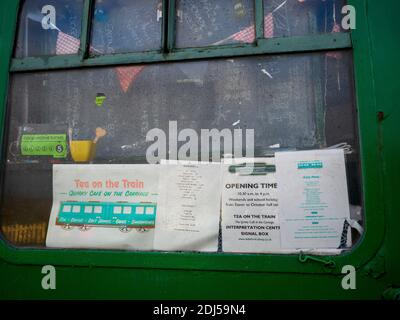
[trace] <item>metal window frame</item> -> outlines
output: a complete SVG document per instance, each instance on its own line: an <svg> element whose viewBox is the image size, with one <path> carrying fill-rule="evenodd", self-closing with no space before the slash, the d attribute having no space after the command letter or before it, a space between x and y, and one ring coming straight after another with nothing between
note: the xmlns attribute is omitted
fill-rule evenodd
<svg viewBox="0 0 400 320"><path fill-rule="evenodd" d="M111 54L113 55L90 56L89 53L92 15L95 0L84 0L84 9L82 25L80 49L78 55L64 55L40 57L32 57L12 59L10 72L19 72L64 69L74 68L95 67L109 65L118 65L152 63L223 57L286 53L347 49L352 47L351 37L350 33L335 33L283 38L264 39L264 0L254 0L256 40L253 44L235 44L190 48L175 48L176 22L176 0L163 0L163 18L162 27L162 36L160 50L156 51Z"/></svg>
<svg viewBox="0 0 400 320"><path fill-rule="evenodd" d="M10 245L0 236L0 258L14 264L69 266L88 266L141 268L203 270L294 273L340 274L342 265L352 265L359 269L376 255L384 238L385 231L383 202L379 201L383 196L382 166L379 161L381 154L379 148L380 143L379 126L376 116L377 112L377 104L375 99L371 55L369 27L367 17L366 0L348 0L349 4L357 8L357 29L350 33L339 33L289 38L263 39L263 0L255 0L256 43L252 44L234 45L201 48L175 49L173 38L175 34L174 24L163 25L162 51L155 52L120 54L97 57L88 57L90 17L84 17L81 49L78 55L37 58L11 59L18 16L18 8L21 1L3 0L0 4L0 17L4 19L0 27L0 57L8 57L0 60L0 108L2 152L2 172L4 172L5 148L4 134L6 101L9 76L14 73L127 64L149 63L239 56L310 52L330 50L352 49L354 58L356 93L361 152L365 217L365 232L361 241L351 252L338 256L328 256L318 259L296 255L205 253L157 252L134 252L126 251L51 249L43 248L37 249L21 248ZM169 7L164 6L163 13L168 15L168 21L175 21L175 0L163 0ZM85 0L85 12L90 13L94 0Z"/></svg>

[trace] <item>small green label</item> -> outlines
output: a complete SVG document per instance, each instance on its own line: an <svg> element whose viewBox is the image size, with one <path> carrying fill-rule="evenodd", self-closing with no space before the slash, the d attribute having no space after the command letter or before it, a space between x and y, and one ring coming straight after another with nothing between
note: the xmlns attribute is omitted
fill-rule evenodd
<svg viewBox="0 0 400 320"><path fill-rule="evenodd" d="M95 99L95 101L96 105L100 107L103 105L105 100L106 100L106 96L102 93L98 93Z"/></svg>
<svg viewBox="0 0 400 320"><path fill-rule="evenodd" d="M51 156L55 158L66 158L67 154L67 134L27 134L22 136L21 141L21 154L24 156Z"/></svg>

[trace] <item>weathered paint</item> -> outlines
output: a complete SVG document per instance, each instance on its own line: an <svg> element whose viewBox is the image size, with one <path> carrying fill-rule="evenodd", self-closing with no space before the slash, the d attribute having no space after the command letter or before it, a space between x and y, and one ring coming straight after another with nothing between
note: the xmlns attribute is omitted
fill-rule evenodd
<svg viewBox="0 0 400 320"><path fill-rule="evenodd" d="M104 65L120 65L136 63L139 64L155 62L165 62L208 58L269 54L286 53L341 49L351 48L351 39L349 33L338 33L336 34L327 34L299 37L272 39L259 39L257 45L250 44L230 45L212 47L177 49L167 49L172 52L168 54L156 51L141 53L128 53L90 57L82 61L79 56L70 56L32 57L20 59L12 59L11 72L32 71L54 69L62 69L86 67L94 67ZM174 45L169 43L168 46Z"/></svg>
<svg viewBox="0 0 400 320"><path fill-rule="evenodd" d="M400 66L398 60L400 45L396 31L400 3L395 0L378 1L370 0L351 0L357 9L357 29L352 32L355 69L357 104L359 119L366 218L366 231L361 243L350 253L339 257L325 257L322 262L297 256L250 255L134 252L113 252L86 250L30 250L13 248L1 241L0 246L0 298L129 298L148 299L161 298L184 299L243 298L250 299L271 298L304 299L327 298L345 299L382 298L384 292L397 292L400 282L400 205L396 198L400 179L400 147L397 121L399 114L398 102ZM292 52L319 49L314 39L298 39L260 40L258 47L253 45L216 48L182 50L170 55L158 53L148 55L154 60L143 61L147 56L116 56L92 59L93 62L64 60L56 61L50 59L45 63L28 61L29 65L19 66L17 61L13 61L13 70L17 71L34 66L30 69L80 67L110 63L119 64L137 62L168 61L172 59L196 59L217 56L242 55L281 52L287 50ZM17 12L17 1L3 0L0 4L0 115L4 119L5 102ZM57 266L57 291L46 291L41 289L41 267L47 264ZM357 268L357 290L344 291L341 287L341 267L350 264ZM350 44L341 34L334 45L340 42L344 48ZM395 297L397 294L385 294L385 297ZM333 41L331 36L322 37Z"/></svg>

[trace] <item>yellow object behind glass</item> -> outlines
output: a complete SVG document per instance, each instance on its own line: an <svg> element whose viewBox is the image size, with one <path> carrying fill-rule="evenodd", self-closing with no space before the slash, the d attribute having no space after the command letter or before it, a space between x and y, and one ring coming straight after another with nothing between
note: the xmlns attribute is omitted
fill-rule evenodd
<svg viewBox="0 0 400 320"><path fill-rule="evenodd" d="M72 140L74 141L70 141L70 148L72 159L76 162L87 162L91 161L94 157L96 150L96 144L92 142L94 141L88 140Z"/></svg>

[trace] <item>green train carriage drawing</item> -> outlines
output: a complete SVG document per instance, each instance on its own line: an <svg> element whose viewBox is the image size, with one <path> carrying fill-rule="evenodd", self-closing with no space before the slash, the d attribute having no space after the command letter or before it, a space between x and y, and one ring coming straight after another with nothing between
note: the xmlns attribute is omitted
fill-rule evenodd
<svg viewBox="0 0 400 320"><path fill-rule="evenodd" d="M61 202L57 219L56 224L61 226L65 229L68 230L74 227L78 227L83 231L87 230L92 227L102 227L119 228L121 232L128 232L132 229L143 232L147 231L155 227L155 222L157 207L156 203L147 203L109 202L88 202L66 201Z"/></svg>

